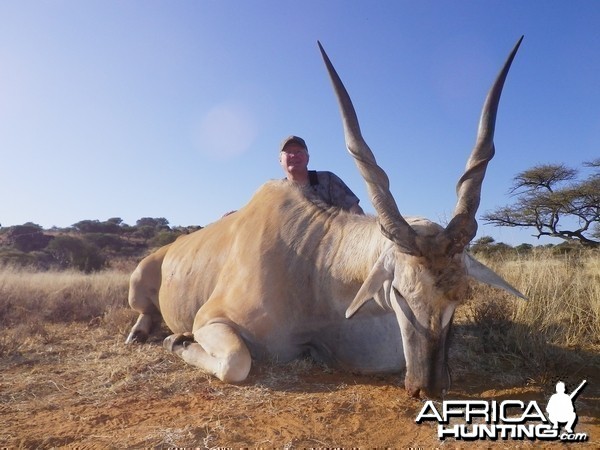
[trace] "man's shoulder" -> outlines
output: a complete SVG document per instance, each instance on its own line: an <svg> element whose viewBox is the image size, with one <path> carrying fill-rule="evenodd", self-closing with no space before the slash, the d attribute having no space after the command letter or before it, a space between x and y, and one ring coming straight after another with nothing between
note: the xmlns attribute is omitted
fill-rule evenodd
<svg viewBox="0 0 600 450"><path fill-rule="evenodd" d="M343 182L340 177L339 177L334 173L330 171L316 171L317 175L320 179L324 179L330 181L339 182Z"/></svg>

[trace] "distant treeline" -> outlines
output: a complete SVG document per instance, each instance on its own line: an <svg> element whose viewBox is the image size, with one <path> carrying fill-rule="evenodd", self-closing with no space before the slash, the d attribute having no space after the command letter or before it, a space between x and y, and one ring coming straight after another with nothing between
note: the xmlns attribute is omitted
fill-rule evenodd
<svg viewBox="0 0 600 450"><path fill-rule="evenodd" d="M172 243L178 236L198 230L201 226L170 227L168 219L144 217L140 219L132 226L124 223L121 218L111 218L105 221L93 220L83 220L74 224L70 227L45 229L39 225L30 222L10 227L0 227L0 264L18 266L31 266L41 269L72 268L86 272L96 271L109 267L117 261L127 259L138 259L148 253L150 249Z"/></svg>
<svg viewBox="0 0 600 450"><path fill-rule="evenodd" d="M170 227L167 218L140 218L133 226L124 223L121 218L111 218L105 221L93 220L83 220L65 228L44 229L39 225L29 222L22 225L7 227L0 227L0 265L31 266L41 270L56 269L74 269L90 272L112 267L124 261L137 262L151 250L171 243L182 234L187 234L202 228L202 226ZM530 244L521 244L514 247L501 242L496 242L492 237L484 236L472 242L469 248L471 253L488 257L495 257L527 254L537 248ZM566 254L585 250L582 245L576 242L565 242L558 245L547 244L542 247L548 248L555 254Z"/></svg>
<svg viewBox="0 0 600 450"><path fill-rule="evenodd" d="M468 251L475 255L481 255L489 257L522 256L527 255L535 250L541 250L546 251L550 254L555 256L573 254L579 252L591 252L595 249L584 245L578 241L565 241L556 245L551 243L537 246L527 243L523 243L516 246L511 246L502 242L496 242L495 239L489 236L484 236L473 241L469 246Z"/></svg>

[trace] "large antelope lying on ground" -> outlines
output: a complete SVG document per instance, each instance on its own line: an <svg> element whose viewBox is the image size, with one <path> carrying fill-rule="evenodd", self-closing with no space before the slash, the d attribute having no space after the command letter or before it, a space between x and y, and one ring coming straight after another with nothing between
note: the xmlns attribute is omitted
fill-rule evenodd
<svg viewBox="0 0 600 450"><path fill-rule="evenodd" d="M288 181L270 181L263 185L244 208L157 251L142 261L131 277L129 303L140 315L126 342L144 341L161 316L174 334L165 340L165 346L188 362L228 382L240 382L248 376L252 359L292 360L308 351L318 360L343 369L368 373L406 371L405 386L410 395L440 395L449 385L448 359L449 333L455 308L466 297L469 278L501 288L519 297L523 295L464 251L477 232L476 216L485 170L494 153L493 135L500 94L510 66L520 44L519 40L490 90L481 115L476 144L457 187L458 199L453 217L446 228L425 219L402 217L390 192L388 179L363 139L351 100L323 48L319 45L341 109L347 147L366 182L377 217L355 215L324 205Z"/></svg>

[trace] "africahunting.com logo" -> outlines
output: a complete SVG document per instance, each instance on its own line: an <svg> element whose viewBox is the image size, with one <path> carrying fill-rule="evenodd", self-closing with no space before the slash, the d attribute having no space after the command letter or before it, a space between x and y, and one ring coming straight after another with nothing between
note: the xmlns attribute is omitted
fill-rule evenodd
<svg viewBox="0 0 600 450"><path fill-rule="evenodd" d="M438 407L431 399L425 403L415 420L419 424L429 421L438 422L437 432L439 439L453 438L459 440L509 440L553 440L583 442L588 440L587 434L574 432L577 416L573 402L586 383L584 379L569 395L565 391L565 384L561 382L556 383L556 393L551 396L546 406L544 413L536 401L525 402L520 400L487 401L483 400L444 400Z"/></svg>

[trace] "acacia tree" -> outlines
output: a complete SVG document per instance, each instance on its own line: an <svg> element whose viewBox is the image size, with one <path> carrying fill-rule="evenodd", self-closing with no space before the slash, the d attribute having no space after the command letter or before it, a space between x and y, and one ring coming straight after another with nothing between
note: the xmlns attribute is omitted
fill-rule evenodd
<svg viewBox="0 0 600 450"><path fill-rule="evenodd" d="M546 236L555 237L570 241L578 241L585 245L596 247L600 246L600 158L593 161L583 163L584 167L591 169L591 174L583 178L580 171L561 164L537 165L516 175L510 191L517 199L512 205L504 206L483 215L482 219L488 223L498 226L533 228L537 231L536 237Z"/></svg>

